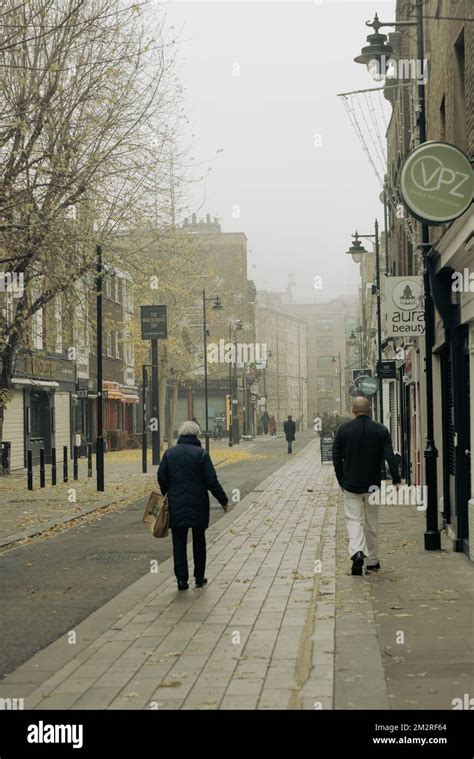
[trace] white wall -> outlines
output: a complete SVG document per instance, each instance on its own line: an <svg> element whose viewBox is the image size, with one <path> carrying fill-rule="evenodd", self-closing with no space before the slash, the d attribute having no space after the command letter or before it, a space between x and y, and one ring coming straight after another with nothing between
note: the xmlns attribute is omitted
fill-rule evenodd
<svg viewBox="0 0 474 759"><path fill-rule="evenodd" d="M54 397L55 419L55 442L57 461L60 462L63 458L63 446L68 446L68 456L71 457L70 445L71 447L70 430L70 392L55 392Z"/></svg>
<svg viewBox="0 0 474 759"><path fill-rule="evenodd" d="M13 397L6 407L4 415L3 432L3 440L11 442L10 463L10 469L17 469L24 468L24 412L23 389L19 390L15 390Z"/></svg>

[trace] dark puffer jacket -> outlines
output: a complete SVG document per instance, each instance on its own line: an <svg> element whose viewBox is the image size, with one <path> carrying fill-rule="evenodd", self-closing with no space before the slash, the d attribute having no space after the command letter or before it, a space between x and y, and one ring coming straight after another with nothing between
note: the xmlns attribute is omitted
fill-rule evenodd
<svg viewBox="0 0 474 759"><path fill-rule="evenodd" d="M168 494L170 522L170 527L207 528L209 524L209 513L210 505L208 491L210 491L223 507L229 501L218 480L216 472L210 457L206 450L202 448L200 441L196 436L186 435L179 438L176 445L165 451L158 469L158 482L163 495Z"/></svg>

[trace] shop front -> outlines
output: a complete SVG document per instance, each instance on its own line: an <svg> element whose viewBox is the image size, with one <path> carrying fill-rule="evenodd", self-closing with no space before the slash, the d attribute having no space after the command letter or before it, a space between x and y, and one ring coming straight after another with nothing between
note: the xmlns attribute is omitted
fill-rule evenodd
<svg viewBox="0 0 474 759"><path fill-rule="evenodd" d="M45 354L28 354L20 352L17 358L15 375L12 380L12 397L5 410L3 436L3 440L10 443L10 470L26 467L28 450L32 453L33 466L40 463L40 450L45 450L45 464L51 464L53 447L57 452L57 460L62 459L62 450L66 445L70 456L71 444L71 401L75 388L75 367L74 363L58 356Z"/></svg>

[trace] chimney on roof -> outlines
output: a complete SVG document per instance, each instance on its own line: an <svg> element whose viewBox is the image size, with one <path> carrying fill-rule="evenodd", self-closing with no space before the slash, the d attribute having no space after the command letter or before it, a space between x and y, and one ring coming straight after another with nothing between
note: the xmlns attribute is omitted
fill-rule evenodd
<svg viewBox="0 0 474 759"><path fill-rule="evenodd" d="M194 212L192 215L192 224L195 225L196 223L196 215Z"/></svg>
<svg viewBox="0 0 474 759"><path fill-rule="evenodd" d="M206 215L206 223L209 224L211 223L211 218L209 213L207 214Z"/></svg>

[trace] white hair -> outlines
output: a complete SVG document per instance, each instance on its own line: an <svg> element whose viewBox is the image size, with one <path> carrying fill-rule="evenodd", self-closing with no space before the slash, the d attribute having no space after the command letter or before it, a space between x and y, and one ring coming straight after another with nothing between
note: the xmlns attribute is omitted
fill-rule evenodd
<svg viewBox="0 0 474 759"><path fill-rule="evenodd" d="M200 429L197 423L190 420L183 422L180 426L178 430L178 435L180 436L185 435L189 435L198 437L200 433Z"/></svg>

